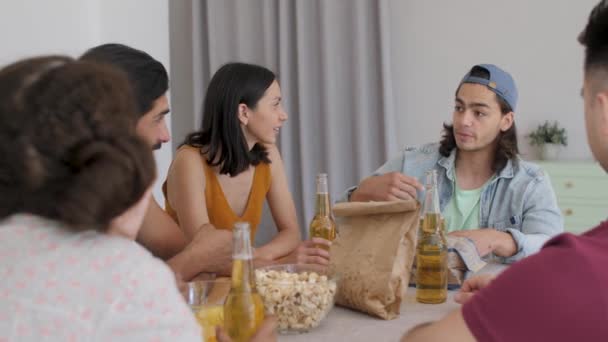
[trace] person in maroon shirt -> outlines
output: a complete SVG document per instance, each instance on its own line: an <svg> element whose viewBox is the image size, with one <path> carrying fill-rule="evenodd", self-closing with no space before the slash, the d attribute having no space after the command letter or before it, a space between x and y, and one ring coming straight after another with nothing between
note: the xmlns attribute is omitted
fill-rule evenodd
<svg viewBox="0 0 608 342"><path fill-rule="evenodd" d="M608 341L608 222L605 221L592 230L579 236L566 233L549 240L540 252L515 264L494 279L490 276L478 276L465 281L455 300L464 305L439 321L415 327L401 341ZM579 42L585 46L584 83L582 94L584 100L585 118L588 141L593 154L603 168L608 171L608 0L603 0L592 10L586 27L579 37Z"/></svg>

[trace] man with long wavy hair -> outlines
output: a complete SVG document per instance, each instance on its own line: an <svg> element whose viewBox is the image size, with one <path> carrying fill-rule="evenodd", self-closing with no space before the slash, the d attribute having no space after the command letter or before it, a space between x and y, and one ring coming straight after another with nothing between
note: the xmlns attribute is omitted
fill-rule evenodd
<svg viewBox="0 0 608 342"><path fill-rule="evenodd" d="M420 183L426 170L437 169L441 212L446 217L448 234L469 238L474 242L480 256L494 255L500 262L511 263L537 252L549 238L563 231L563 220L549 179L537 165L519 159L514 119L518 96L516 85L510 74L495 65L481 64L473 67L464 77L456 90L452 125L444 124L444 133L441 142L407 149L398 157L388 161L371 176L361 181L359 185L348 190L345 196L351 201L387 201L422 197L417 194L424 189Z"/></svg>
<svg viewBox="0 0 608 342"><path fill-rule="evenodd" d="M415 327L402 341L583 341L606 341L608 334L607 320L608 286L608 222L604 221L595 228L581 235L562 234L550 240L539 253L512 266L494 279L490 276L478 276L467 280L455 298L463 306L449 314L440 321ZM583 96L587 137L593 155L604 169L608 171L608 0L603 0L592 10L588 23L579 40L585 47Z"/></svg>

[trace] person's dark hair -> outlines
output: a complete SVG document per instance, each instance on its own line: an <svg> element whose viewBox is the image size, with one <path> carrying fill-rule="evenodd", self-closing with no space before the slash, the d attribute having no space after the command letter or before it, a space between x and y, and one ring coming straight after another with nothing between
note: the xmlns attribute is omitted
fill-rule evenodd
<svg viewBox="0 0 608 342"><path fill-rule="evenodd" d="M27 59L0 69L0 173L0 219L19 213L29 213L66 223L73 230L95 229L105 232L110 221L136 203L150 186L155 176L155 164L149 147L135 135L134 124L138 117L129 84L124 74L111 67L87 62L77 62L67 57L52 56Z"/></svg>
<svg viewBox="0 0 608 342"><path fill-rule="evenodd" d="M266 149L263 145L257 144L250 150L241 128L238 116L238 104L244 104L253 109L269 87L276 78L275 74L266 68L256 65L240 63L230 63L221 67L214 75L210 81L204 101L202 123L200 131L189 134L182 145L188 145L200 148L202 154L206 155L207 161L211 166L220 166L220 174L227 174L234 176L244 171L251 165L257 165L261 162L270 163Z"/></svg>
<svg viewBox="0 0 608 342"><path fill-rule="evenodd" d="M125 45L112 43L98 46L90 49L81 56L79 60L111 64L126 73L134 92L137 104L137 109L140 115L142 115L149 111L153 106L154 101L166 93L169 86L168 75L164 66L158 61L145 52Z"/></svg>
<svg viewBox="0 0 608 342"><path fill-rule="evenodd" d="M504 168L509 160L516 162L518 153L519 153L515 122L509 129L503 132L501 131L497 137L497 149L492 166L493 172L499 172ZM457 148L453 126L445 123L443 125L443 132L439 150L440 154L445 157L449 156L453 149ZM491 78L488 70L475 65L471 71L471 76L487 79ZM505 100L496 95L494 95L499 105L502 115L506 115L513 110ZM460 85L456 91L456 95L460 89Z"/></svg>
<svg viewBox="0 0 608 342"><path fill-rule="evenodd" d="M602 77L608 80L608 0L602 0L593 9L590 14L588 22L585 28L578 38L579 42L585 47L585 70L588 74L592 72L596 73L601 71Z"/></svg>

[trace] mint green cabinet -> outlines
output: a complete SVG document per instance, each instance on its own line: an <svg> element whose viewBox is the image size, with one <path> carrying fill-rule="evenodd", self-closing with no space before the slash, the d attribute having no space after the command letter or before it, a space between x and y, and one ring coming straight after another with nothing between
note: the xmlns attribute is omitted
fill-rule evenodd
<svg viewBox="0 0 608 342"><path fill-rule="evenodd" d="M558 204L564 217L565 230L569 232L580 233L596 226L608 217L608 175L596 162L571 162L567 161L551 162L544 162L535 161L549 176L558 200Z"/></svg>

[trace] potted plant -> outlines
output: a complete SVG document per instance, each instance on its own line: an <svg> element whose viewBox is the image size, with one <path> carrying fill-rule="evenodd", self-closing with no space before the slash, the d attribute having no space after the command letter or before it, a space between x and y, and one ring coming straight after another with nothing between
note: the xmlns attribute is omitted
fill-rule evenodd
<svg viewBox="0 0 608 342"><path fill-rule="evenodd" d="M544 121L546 122L540 125L532 132L528 136L529 139L532 146L537 146L539 150L540 160L556 160L562 147L567 145L567 137L565 128L560 128L556 120L552 124L548 121Z"/></svg>

